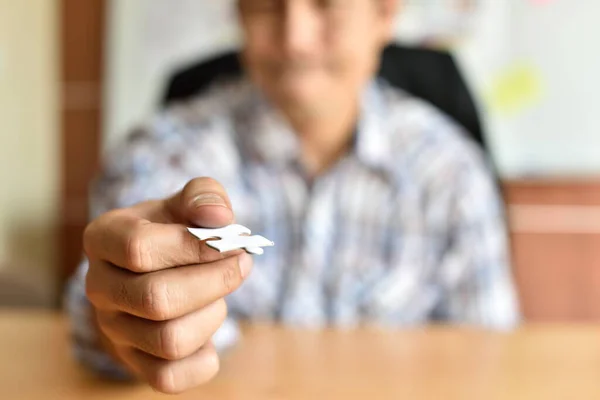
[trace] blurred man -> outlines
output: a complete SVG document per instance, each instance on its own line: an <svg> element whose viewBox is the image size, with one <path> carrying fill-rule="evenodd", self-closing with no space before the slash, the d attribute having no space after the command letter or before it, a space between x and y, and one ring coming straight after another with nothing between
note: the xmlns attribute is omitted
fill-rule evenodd
<svg viewBox="0 0 600 400"><path fill-rule="evenodd" d="M244 58L248 77L216 85L209 93L165 112L131 135L127 143L110 154L103 174L96 186L93 208L96 218L89 226L83 239L88 260L73 280L68 296L79 358L107 375L126 371L165 393L180 392L208 381L218 371L218 357L211 338L218 340L221 326L239 319L276 321L284 324L352 326L363 323L403 326L439 321L508 329L518 322L518 311L510 275L501 202L483 155L455 124L432 107L374 79L381 51L391 36L397 3L393 0L239 0L239 14L245 35ZM277 242L253 266L251 257L240 251L221 255L190 235L185 226L220 227L235 221Z"/></svg>

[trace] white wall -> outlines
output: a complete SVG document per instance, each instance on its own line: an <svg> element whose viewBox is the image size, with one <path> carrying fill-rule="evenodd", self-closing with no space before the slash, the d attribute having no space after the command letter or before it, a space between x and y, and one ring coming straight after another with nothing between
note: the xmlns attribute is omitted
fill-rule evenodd
<svg viewBox="0 0 600 400"><path fill-rule="evenodd" d="M486 127L501 174L509 178L530 175L577 175L600 174L600 157L594 156L600 148L600 116L598 116L594 88L600 88L600 45L593 46L594 38L600 37L600 24L594 24L594 17L600 14L600 1L569 1L479 0L480 13L469 21L473 33L456 48L457 58L484 111ZM135 124L154 111L163 80L175 65L209 54L220 48L233 46L236 42L236 27L229 8L233 1L195 0L111 0L110 52L105 144L113 143ZM506 115L491 107L485 101L498 76L514 62L526 62L539 74L544 90L541 100L523 107L518 112ZM420 0L411 0L404 19L399 19L398 34L417 37L419 16L416 12ZM450 3L457 0L444 0L436 4ZM441 18L436 14L429 13L429 18Z"/></svg>
<svg viewBox="0 0 600 400"><path fill-rule="evenodd" d="M58 189L59 153L58 116L57 23L58 3L54 0L0 0L0 270L0 276L13 275L26 279L32 286L32 295L39 294L50 304L53 300L57 271L54 261L56 253L56 218L58 207Z"/></svg>
<svg viewBox="0 0 600 400"><path fill-rule="evenodd" d="M235 16L232 8L233 0L109 0L108 5L108 58L106 68L107 93L105 106L104 143L106 147L119 140L126 132L153 112L162 93L164 81L177 67L197 59L217 52L221 49L234 47L238 42L237 30L234 22Z"/></svg>

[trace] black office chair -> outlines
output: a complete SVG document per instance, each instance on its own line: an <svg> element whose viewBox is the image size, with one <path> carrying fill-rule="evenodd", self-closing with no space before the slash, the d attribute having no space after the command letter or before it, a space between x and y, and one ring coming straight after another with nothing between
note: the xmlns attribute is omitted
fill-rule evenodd
<svg viewBox="0 0 600 400"><path fill-rule="evenodd" d="M482 129L478 110L451 54L447 52L420 48L412 48L395 45L390 45L384 50L379 75L393 85L429 102L451 117L465 128L476 142L489 154L488 147ZM170 80L162 104L166 105L175 101L185 100L200 93L218 79L237 77L243 73L238 53L231 52L178 71Z"/></svg>

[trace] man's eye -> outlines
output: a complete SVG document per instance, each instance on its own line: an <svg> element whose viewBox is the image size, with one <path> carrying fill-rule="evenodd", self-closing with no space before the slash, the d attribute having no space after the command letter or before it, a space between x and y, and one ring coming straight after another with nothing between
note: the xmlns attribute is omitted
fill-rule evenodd
<svg viewBox="0 0 600 400"><path fill-rule="evenodd" d="M319 0L319 4L321 8L326 9L340 9L344 7L348 7L350 2L350 0Z"/></svg>
<svg viewBox="0 0 600 400"><path fill-rule="evenodd" d="M282 6L282 0L247 0L242 2L242 6L246 11L253 12L271 12L278 11Z"/></svg>

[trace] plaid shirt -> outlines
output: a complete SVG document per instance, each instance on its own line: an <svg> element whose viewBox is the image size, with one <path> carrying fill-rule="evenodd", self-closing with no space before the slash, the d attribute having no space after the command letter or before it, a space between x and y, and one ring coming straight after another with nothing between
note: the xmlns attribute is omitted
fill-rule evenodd
<svg viewBox="0 0 600 400"><path fill-rule="evenodd" d="M408 326L440 321L503 329L512 328L520 318L510 270L505 221L500 196L484 155L455 123L431 106L379 81L369 84L362 97L361 114L351 151L336 165L312 181L307 180L300 163L298 139L284 120L250 82L243 79L214 86L206 95L172 107L155 117L147 126L132 133L125 144L109 153L103 174L95 185L92 208L94 217L110 209L129 206L144 200L169 196L194 177L209 176L221 182L230 194L237 222L275 241L276 246L255 259L255 270L239 290L227 298L231 319L220 333L230 341L235 331L234 319L273 320L286 324L353 326L363 323ZM95 368L110 373L114 366L98 347L84 288L87 265L85 261L71 281L67 294L67 304L72 320L78 357Z"/></svg>

